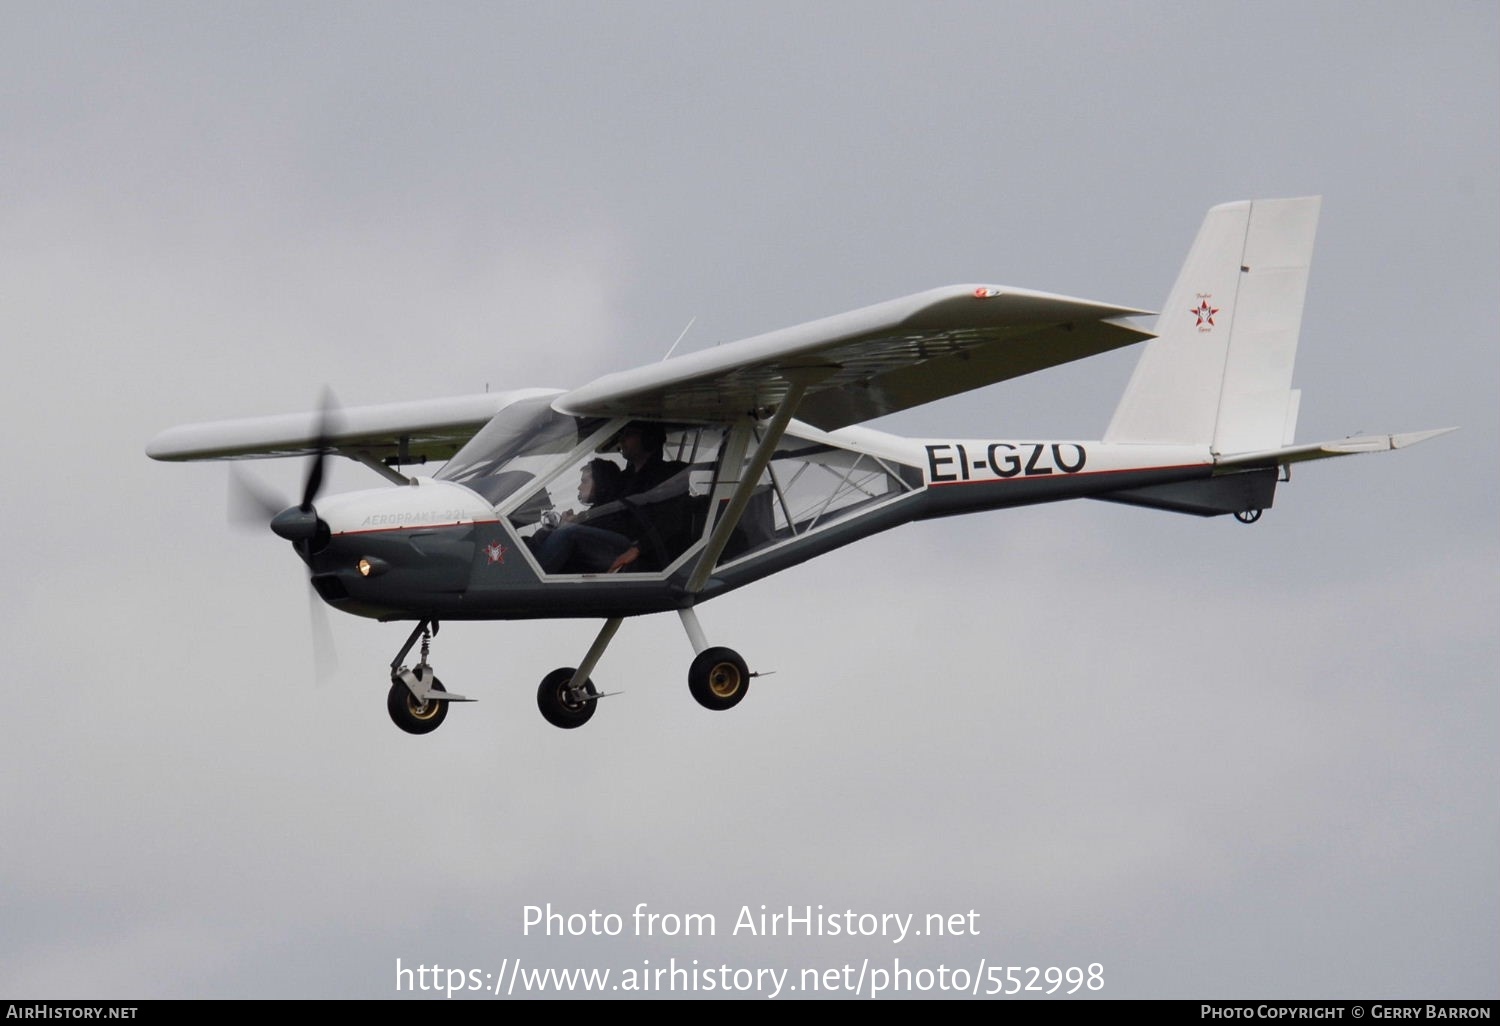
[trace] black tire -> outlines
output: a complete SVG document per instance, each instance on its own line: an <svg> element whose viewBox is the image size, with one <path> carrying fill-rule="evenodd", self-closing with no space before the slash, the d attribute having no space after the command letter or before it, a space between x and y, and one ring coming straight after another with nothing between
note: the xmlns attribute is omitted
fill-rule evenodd
<svg viewBox="0 0 1500 1026"><path fill-rule="evenodd" d="M448 712L449 702L441 700L418 701L404 681L394 679L389 692L387 705L389 714L396 726L407 733L419 735L432 732L442 724ZM431 685L433 691L446 691L440 681L434 678Z"/></svg>
<svg viewBox="0 0 1500 1026"><path fill-rule="evenodd" d="M588 697L581 700L575 700L569 694L568 686L577 668L559 668L546 675L538 686L537 701L541 714L550 724L563 729L572 729L582 726L593 716L597 703L597 692L590 678L584 682L583 689Z"/></svg>
<svg viewBox="0 0 1500 1026"><path fill-rule="evenodd" d="M746 663L738 653L726 647L712 647L705 650L694 659L689 671L689 688L694 698L704 707L716 711L732 708L744 698L748 690L750 678Z"/></svg>

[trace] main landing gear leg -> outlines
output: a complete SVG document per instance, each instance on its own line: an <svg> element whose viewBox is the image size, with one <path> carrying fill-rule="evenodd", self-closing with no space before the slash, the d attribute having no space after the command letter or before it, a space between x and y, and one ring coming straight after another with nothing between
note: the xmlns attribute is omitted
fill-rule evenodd
<svg viewBox="0 0 1500 1026"><path fill-rule="evenodd" d="M537 696L539 711L548 722L560 728L569 729L581 726L593 716L600 695L589 677L623 621L619 616L606 621L578 668L560 668L549 673L540 683Z"/></svg>
<svg viewBox="0 0 1500 1026"><path fill-rule="evenodd" d="M451 701L472 701L464 696L448 693L427 662L431 637L438 632L440 625L436 619L420 621L391 663L391 684L387 701L388 713L397 727L411 734L426 734L438 728L446 717ZM414 669L401 664L420 637L421 642L420 661Z"/></svg>
<svg viewBox="0 0 1500 1026"><path fill-rule="evenodd" d="M688 675L689 688L694 698L704 707L716 711L732 708L744 698L752 675L742 657L731 648L709 646L693 608L679 609L679 616L696 654Z"/></svg>

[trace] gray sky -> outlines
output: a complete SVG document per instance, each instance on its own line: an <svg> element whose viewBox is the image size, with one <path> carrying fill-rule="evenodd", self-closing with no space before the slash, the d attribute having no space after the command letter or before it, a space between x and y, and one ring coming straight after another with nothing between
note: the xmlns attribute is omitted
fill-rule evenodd
<svg viewBox="0 0 1500 1026"><path fill-rule="evenodd" d="M13 695L0 722L0 991L13 997L389 997L402 965L642 968L643 962L783 968L1104 965L1105 997L1495 997L1500 990L1500 781L1497 777L1496 285L1500 271L1500 13L1491 2L1430 4L635 4L5 4L0 44L0 326L8 356L3 417L11 453L2 613ZM224 523L225 468L152 464L143 444L177 422L308 409L326 382L350 405L524 386L567 387L660 357L691 317L684 352L950 282L993 281L1152 308L1161 302L1206 208L1227 199L1325 195L1298 362L1302 440L1460 424L1462 432L1406 452L1302 467L1255 529L1090 502L906 526L723 598L700 611L709 637L774 670L732 714L707 714L686 693L690 648L674 617L628 621L594 677L614 697L584 730L561 733L536 715L535 683L588 647L594 623L448 624L433 654L448 687L479 697L428 738L401 735L384 713L385 669L407 629L330 614L342 668L315 682L302 567L282 541ZM1129 350L910 412L878 426L914 435L1098 437L1134 362ZM739 909L979 914L977 938L732 937ZM523 936L524 906L715 914L714 938ZM256 467L290 495L301 465ZM334 488L370 486L368 471L342 466Z"/></svg>

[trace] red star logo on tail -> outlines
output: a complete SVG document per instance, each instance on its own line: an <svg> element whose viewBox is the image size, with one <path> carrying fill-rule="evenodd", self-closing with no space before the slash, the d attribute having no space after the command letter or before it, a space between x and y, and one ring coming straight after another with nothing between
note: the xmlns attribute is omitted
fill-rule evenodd
<svg viewBox="0 0 1500 1026"><path fill-rule="evenodd" d="M1201 332L1211 329L1214 325L1214 316L1219 312L1219 308L1213 307L1209 301L1211 296L1200 294L1200 304L1189 311L1197 317L1197 326Z"/></svg>

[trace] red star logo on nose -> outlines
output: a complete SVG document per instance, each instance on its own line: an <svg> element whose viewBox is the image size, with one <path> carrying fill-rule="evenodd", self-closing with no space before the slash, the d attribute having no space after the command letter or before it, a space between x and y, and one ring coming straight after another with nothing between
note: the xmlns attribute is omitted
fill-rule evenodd
<svg viewBox="0 0 1500 1026"><path fill-rule="evenodd" d="M1197 307L1190 310L1197 318L1197 327L1202 329L1206 323L1210 327L1214 326L1214 316L1219 312L1219 308L1212 307L1208 299L1204 298Z"/></svg>
<svg viewBox="0 0 1500 1026"><path fill-rule="evenodd" d="M489 564L504 564L505 547L499 542L495 542L485 547L485 553Z"/></svg>

